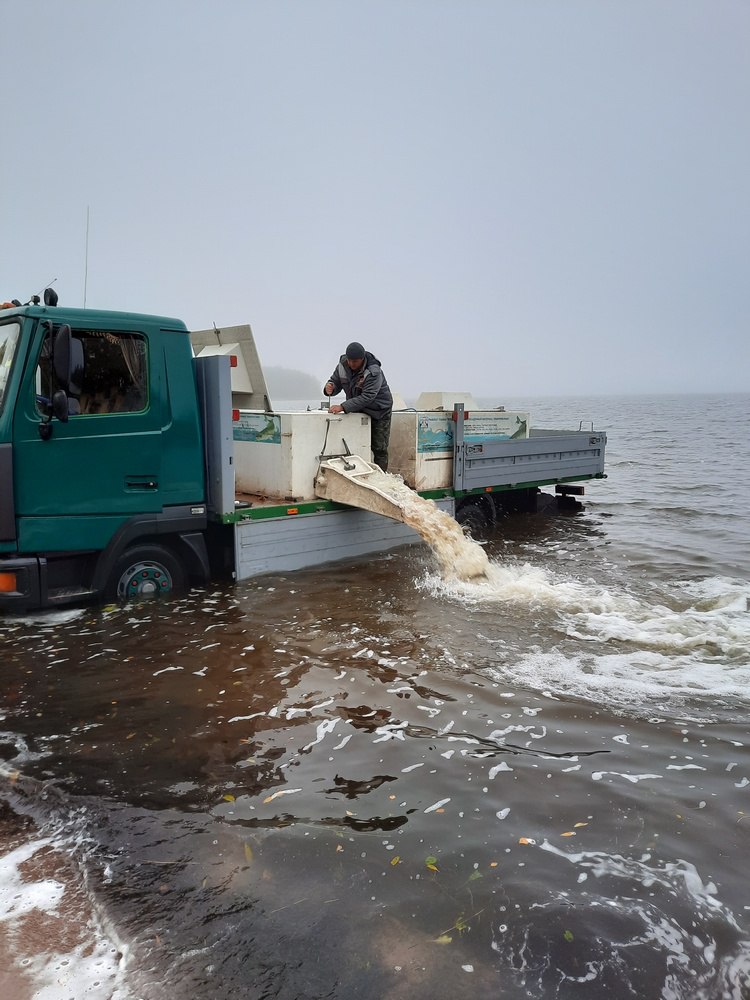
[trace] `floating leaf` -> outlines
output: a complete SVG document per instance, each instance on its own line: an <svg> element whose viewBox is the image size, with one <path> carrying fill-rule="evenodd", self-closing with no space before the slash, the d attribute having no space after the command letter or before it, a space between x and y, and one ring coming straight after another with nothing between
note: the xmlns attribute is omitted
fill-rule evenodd
<svg viewBox="0 0 750 1000"><path fill-rule="evenodd" d="M563 935L564 939L568 942L572 942L574 940L574 936L573 933L569 930L565 930Z"/></svg>
<svg viewBox="0 0 750 1000"><path fill-rule="evenodd" d="M398 865L401 861L400 856L397 855L391 859L390 863L393 867L394 866Z"/></svg>
<svg viewBox="0 0 750 1000"><path fill-rule="evenodd" d="M452 937L448 934L444 934L434 939L435 943L441 944L443 945L452 943Z"/></svg>
<svg viewBox="0 0 750 1000"><path fill-rule="evenodd" d="M491 864L489 866L492 868L494 868L498 867L498 862L494 861L489 863Z"/></svg>
<svg viewBox="0 0 750 1000"><path fill-rule="evenodd" d="M456 930L460 933L462 933L466 930L470 929L470 920L471 920L479 916L484 912L485 908L484 907L479 910L469 915L468 919L463 913L460 913L453 925L446 929L442 934L447 936L451 931Z"/></svg>
<svg viewBox="0 0 750 1000"><path fill-rule="evenodd" d="M483 875L478 871L474 871L469 877L468 881L472 881L483 878Z"/></svg>
<svg viewBox="0 0 750 1000"><path fill-rule="evenodd" d="M233 795L228 793L223 796L223 800L229 802L235 802L237 798Z"/></svg>
<svg viewBox="0 0 750 1000"><path fill-rule="evenodd" d="M521 837L518 842L519 844L526 845L535 845L536 843L535 839L525 837Z"/></svg>
<svg viewBox="0 0 750 1000"><path fill-rule="evenodd" d="M245 858L248 863L252 863L254 859L254 856L252 848L249 843L244 843L244 850Z"/></svg>
<svg viewBox="0 0 750 1000"><path fill-rule="evenodd" d="M575 831L566 831L568 832L564 832L560 835L563 837L569 837L576 836L576 835Z"/></svg>
<svg viewBox="0 0 750 1000"><path fill-rule="evenodd" d="M574 828L578 828L587 826L589 824L586 822L578 822L574 824Z"/></svg>
<svg viewBox="0 0 750 1000"><path fill-rule="evenodd" d="M344 850L343 846L339 844L339 845L336 846L336 852L343 852Z"/></svg>
<svg viewBox="0 0 750 1000"><path fill-rule="evenodd" d="M437 864L437 858L434 856L428 856L425 860L425 864L427 868L435 872L439 871Z"/></svg>

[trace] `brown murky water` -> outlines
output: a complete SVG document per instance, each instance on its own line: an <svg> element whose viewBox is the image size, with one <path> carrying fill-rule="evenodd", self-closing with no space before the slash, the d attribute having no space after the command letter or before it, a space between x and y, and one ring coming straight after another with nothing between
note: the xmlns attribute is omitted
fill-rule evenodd
<svg viewBox="0 0 750 1000"><path fill-rule="evenodd" d="M740 493L712 497L706 459L682 465L680 502L663 511L672 468L644 492L644 472L632 436L610 431L610 480L590 487L591 504L581 516L507 517L486 547L490 572L480 581L444 581L429 550L415 546L362 565L342 565L192 594L175 601L0 621L3 680L0 746L6 763L1 787L7 804L0 871L0 946L13 976L7 1000L98 998L409 998L744 998L748 997L750 892L743 872L749 844L750 559L732 539L748 531ZM673 408L662 415L679 453L682 412ZM631 430L638 415L623 403L619 420Z"/></svg>

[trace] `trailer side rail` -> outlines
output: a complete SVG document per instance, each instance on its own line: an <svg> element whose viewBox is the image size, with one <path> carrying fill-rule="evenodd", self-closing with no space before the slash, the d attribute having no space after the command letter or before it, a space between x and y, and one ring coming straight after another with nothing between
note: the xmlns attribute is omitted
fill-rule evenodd
<svg viewBox="0 0 750 1000"><path fill-rule="evenodd" d="M453 482L454 492L461 493L489 487L515 487L532 481L550 483L564 482L602 477L604 473L606 433L590 431L541 432L524 439L475 442L464 440L464 406L457 403L455 411Z"/></svg>

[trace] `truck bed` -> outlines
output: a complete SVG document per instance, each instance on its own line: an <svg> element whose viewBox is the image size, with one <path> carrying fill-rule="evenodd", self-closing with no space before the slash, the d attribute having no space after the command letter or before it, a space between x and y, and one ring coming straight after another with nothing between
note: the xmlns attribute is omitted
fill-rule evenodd
<svg viewBox="0 0 750 1000"><path fill-rule="evenodd" d="M276 496L235 492L234 445L231 410L222 402L230 397L230 376L226 358L196 358L198 388L206 429L206 456L208 507L211 518L233 533L234 573L239 581L270 572L286 572L346 559L363 557L421 540L416 532L401 521L315 497L312 473L303 495ZM603 432L531 430L528 439L464 440L464 407L456 405L453 441L453 484L420 493L454 516L473 493L517 492L520 497L546 485L576 482L603 477L606 436Z"/></svg>
<svg viewBox="0 0 750 1000"><path fill-rule="evenodd" d="M222 519L234 524L235 566L236 578L242 580L273 572L287 572L348 559L360 558L421 541L419 535L407 525L383 516L313 497L287 498L237 494L234 513ZM529 438L467 445L457 437L454 461L454 487L420 493L453 516L462 498L475 493L500 493L533 491L540 487L603 478L606 433L597 432L532 429Z"/></svg>

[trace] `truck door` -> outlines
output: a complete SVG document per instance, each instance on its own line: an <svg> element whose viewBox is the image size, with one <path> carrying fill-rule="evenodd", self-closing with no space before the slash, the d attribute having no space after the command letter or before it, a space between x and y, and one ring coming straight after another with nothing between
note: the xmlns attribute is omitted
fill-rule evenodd
<svg viewBox="0 0 750 1000"><path fill-rule="evenodd" d="M69 421L51 420L52 433L45 441L39 427L49 413L52 396L58 386L52 362L53 332L47 324L40 326L36 339L37 349L30 358L14 422L13 441L19 544L20 551L55 551L103 548L121 522L131 515L161 511L162 362L145 333L127 329L73 326L70 347L72 378L67 390Z"/></svg>

